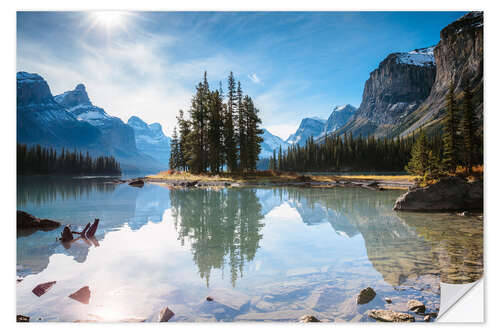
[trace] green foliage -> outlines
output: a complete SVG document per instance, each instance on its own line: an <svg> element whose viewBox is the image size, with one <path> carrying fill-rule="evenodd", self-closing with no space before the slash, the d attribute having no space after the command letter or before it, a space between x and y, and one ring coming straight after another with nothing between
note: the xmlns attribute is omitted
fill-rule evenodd
<svg viewBox="0 0 500 333"><path fill-rule="evenodd" d="M75 151L71 152L63 148L59 153L56 149L43 147L39 145L28 146L23 144L17 144L17 175L47 175L51 174L60 175L121 175L121 169L119 163L111 156L99 156L95 158L91 157L87 151L84 155L81 151Z"/></svg>
<svg viewBox="0 0 500 333"><path fill-rule="evenodd" d="M413 175L418 176L425 181L432 179L436 179L441 173L440 169L440 165L439 156L432 151L430 144L425 133L422 130L416 142L412 147L411 156L410 160L408 164L405 168L406 171Z"/></svg>
<svg viewBox="0 0 500 333"><path fill-rule="evenodd" d="M243 97L243 93L239 81L237 91L232 71L228 78L228 89L227 100L225 104L222 87L215 91L210 90L205 71L203 82L199 83L194 94L189 112L191 120L184 120L182 110L177 119L180 130L180 138L176 148L172 141L171 154L171 167L178 170L189 171L196 174L203 173L209 170L214 173L220 172L225 166L229 172L241 171L248 172L256 169L263 131L259 128L261 121L258 115L258 111L254 106L252 99L248 96Z"/></svg>
<svg viewBox="0 0 500 333"><path fill-rule="evenodd" d="M304 146L293 145L283 152L281 148L278 151L278 156L273 156L270 160L270 165L275 166L277 170L284 171L364 171L402 171L408 160L410 152L413 142L412 138L405 139L395 138L397 139L378 138L370 137L366 138L359 136L355 138L349 133L342 136L335 134L330 135L320 142L314 142L313 138L309 138Z"/></svg>
<svg viewBox="0 0 500 333"><path fill-rule="evenodd" d="M479 134L479 124L473 108L472 99L472 94L468 82L466 81L463 88L464 94L462 108L463 109L462 120L460 126L463 142L463 161L469 175L472 173L472 166L476 164L482 164L482 154L481 143L482 141Z"/></svg>

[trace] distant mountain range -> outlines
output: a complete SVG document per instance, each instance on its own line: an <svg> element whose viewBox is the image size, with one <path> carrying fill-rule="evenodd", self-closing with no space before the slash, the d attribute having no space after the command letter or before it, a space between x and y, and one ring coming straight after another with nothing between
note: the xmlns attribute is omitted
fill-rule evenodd
<svg viewBox="0 0 500 333"><path fill-rule="evenodd" d="M92 155L112 155L120 162L123 172L154 172L166 169L168 165L163 163L137 148L134 129L118 118L110 116L101 108L93 105L90 100L83 84L76 85L75 89L53 97L47 83L40 75L23 72L17 72L17 142L27 144L39 144L53 147L57 149L74 149L88 151Z"/></svg>

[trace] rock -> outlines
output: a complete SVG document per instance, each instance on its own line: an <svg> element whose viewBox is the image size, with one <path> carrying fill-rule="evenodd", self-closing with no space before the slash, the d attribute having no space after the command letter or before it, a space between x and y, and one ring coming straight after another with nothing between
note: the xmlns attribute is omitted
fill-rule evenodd
<svg viewBox="0 0 500 333"><path fill-rule="evenodd" d="M136 180L134 180L128 183L128 185L141 188L144 186L144 181L140 179Z"/></svg>
<svg viewBox="0 0 500 333"><path fill-rule="evenodd" d="M206 301L210 302L213 301L213 298L209 296L206 298Z"/></svg>
<svg viewBox="0 0 500 333"><path fill-rule="evenodd" d="M47 219L40 219L26 212L18 210L17 213L17 229L34 229L49 230L57 228L61 226L60 222Z"/></svg>
<svg viewBox="0 0 500 333"><path fill-rule="evenodd" d="M409 300L407 304L409 310L415 312L419 314L421 314L425 313L425 305L421 302L417 300Z"/></svg>
<svg viewBox="0 0 500 333"><path fill-rule="evenodd" d="M22 315L16 315L16 322L28 322L30 321L30 317Z"/></svg>
<svg viewBox="0 0 500 333"><path fill-rule="evenodd" d="M357 304L365 304L371 301L376 296L376 292L370 287L364 288L366 289L361 290L357 297Z"/></svg>
<svg viewBox="0 0 500 333"><path fill-rule="evenodd" d="M393 301L389 298L384 298L385 302L389 304L393 303L391 302Z"/></svg>
<svg viewBox="0 0 500 333"><path fill-rule="evenodd" d="M310 182L313 180L308 176L302 175L298 177L297 176L296 181L301 182Z"/></svg>
<svg viewBox="0 0 500 333"><path fill-rule="evenodd" d="M193 187L197 185L198 183L198 181L192 181L190 182L186 182L185 185L187 187Z"/></svg>
<svg viewBox="0 0 500 333"><path fill-rule="evenodd" d="M311 315L305 315L300 318L300 322L304 323L313 322L320 322L320 320L319 320L315 317Z"/></svg>
<svg viewBox="0 0 500 333"><path fill-rule="evenodd" d="M84 286L86 287L83 287L74 293L68 296L69 297L81 303L85 304L89 304L89 302L91 294L90 290L88 286Z"/></svg>
<svg viewBox="0 0 500 333"><path fill-rule="evenodd" d="M411 315L406 313L397 312L390 310L372 310L368 312L369 317L370 317L378 321L385 322L415 322L415 318Z"/></svg>
<svg viewBox="0 0 500 333"><path fill-rule="evenodd" d="M451 177L442 180L437 183L424 187L410 190L398 198L393 209L395 210L416 211L430 211L471 210L483 210L483 181L478 181L470 183L463 179L458 177Z"/></svg>
<svg viewBox="0 0 500 333"><path fill-rule="evenodd" d="M431 318L429 315L427 315L424 317L424 321L426 322L430 322Z"/></svg>
<svg viewBox="0 0 500 333"><path fill-rule="evenodd" d="M458 216L463 216L461 217L469 216L470 214L469 212L465 211L458 213Z"/></svg>
<svg viewBox="0 0 500 333"><path fill-rule="evenodd" d="M50 290L53 285L56 284L56 281L50 281L52 282L48 282L37 285L32 291L36 296L40 297L44 294L49 290Z"/></svg>
<svg viewBox="0 0 500 333"><path fill-rule="evenodd" d="M158 321L161 322L168 322L175 314L167 307L166 307L160 312Z"/></svg>

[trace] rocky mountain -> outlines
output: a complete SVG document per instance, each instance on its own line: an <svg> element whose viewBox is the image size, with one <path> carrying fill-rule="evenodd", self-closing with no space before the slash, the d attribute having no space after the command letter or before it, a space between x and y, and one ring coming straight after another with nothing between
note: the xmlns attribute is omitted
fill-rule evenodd
<svg viewBox="0 0 500 333"><path fill-rule="evenodd" d="M470 12L441 30L439 42L434 50L434 54L436 65L436 77L428 97L416 111L405 119L404 126L396 131L406 135L422 126L431 128L440 125L444 115L445 103L445 97L451 82L455 83L455 93L459 101L462 97L464 82L468 81L473 93L473 102L478 116L481 120L483 116L483 12Z"/></svg>
<svg viewBox="0 0 500 333"><path fill-rule="evenodd" d="M101 132L92 125L78 121L74 115L69 112L55 100L46 81L40 75L23 72L18 72L16 76L17 78L17 143L52 145L56 147L60 147L64 146L71 149L87 147L90 149L97 147L101 144L102 138Z"/></svg>
<svg viewBox="0 0 500 333"><path fill-rule="evenodd" d="M263 128L263 136L262 134L263 141L261 144L261 152L258 158L268 158L272 156L274 149L278 153L279 148L281 145L282 151L286 150L290 145L279 137L270 133L267 129Z"/></svg>
<svg viewBox="0 0 500 333"><path fill-rule="evenodd" d="M364 135L385 136L394 127L403 122L405 118L419 107L429 95L436 76L436 67L433 53L434 47L430 47L407 52L393 53L386 57L379 65L377 69L370 73L370 77L365 84L361 105L355 115L343 126L336 132L340 134L351 132L355 136Z"/></svg>
<svg viewBox="0 0 500 333"><path fill-rule="evenodd" d="M346 124L353 116L356 112L357 108L349 104L344 105L339 105L335 106L331 114L327 120L322 134L318 136L316 140L322 140L326 135L334 132Z"/></svg>
<svg viewBox="0 0 500 333"><path fill-rule="evenodd" d="M301 146L305 144L308 138L312 136L314 139L323 133L326 122L327 121L319 118L304 118L301 122L298 129L295 133L290 135L286 141L287 144L293 145L293 144Z"/></svg>
<svg viewBox="0 0 500 333"><path fill-rule="evenodd" d="M143 153L152 156L167 168L169 164L170 152L170 138L163 133L162 126L158 123L148 124L138 117L132 115L126 123L133 129L135 136L135 141L137 149Z"/></svg>
<svg viewBox="0 0 500 333"><path fill-rule="evenodd" d="M92 155L112 155L120 162L123 172L157 171L164 169L163 165L150 156L139 152L136 147L134 131L131 127L123 123L119 118L108 115L103 109L93 105L90 100L83 84L77 85L75 89L53 97L47 82L40 75L21 72L17 74L17 143L39 144L59 149L63 148L87 151Z"/></svg>
<svg viewBox="0 0 500 333"><path fill-rule="evenodd" d="M378 68L370 74L370 78L366 81L361 105L356 113L337 133L352 132L353 136L361 135L390 136L406 136L422 127L431 130L441 127L445 111L446 97L450 84L454 81L455 87L454 92L459 102L462 97L464 82L468 81L473 93L473 103L479 118L483 117L483 12L470 12L441 30L439 43L434 47L419 49L405 53L393 53L381 62Z"/></svg>

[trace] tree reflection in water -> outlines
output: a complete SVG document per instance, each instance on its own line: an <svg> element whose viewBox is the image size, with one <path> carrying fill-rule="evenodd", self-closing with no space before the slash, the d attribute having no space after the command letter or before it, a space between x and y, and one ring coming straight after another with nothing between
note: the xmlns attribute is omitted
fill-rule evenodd
<svg viewBox="0 0 500 333"><path fill-rule="evenodd" d="M187 239L191 245L194 261L198 266L200 277L206 280L207 287L209 286L211 269L219 269L223 271L226 263L229 265L232 285L235 286L238 276L242 278L245 263L253 260L257 251L262 235L261 231L264 225L261 221L264 217L261 212L262 207L256 194L256 190L248 188L242 189L232 189L197 189L193 190L179 189L171 189L170 197L175 226L182 244Z"/></svg>

